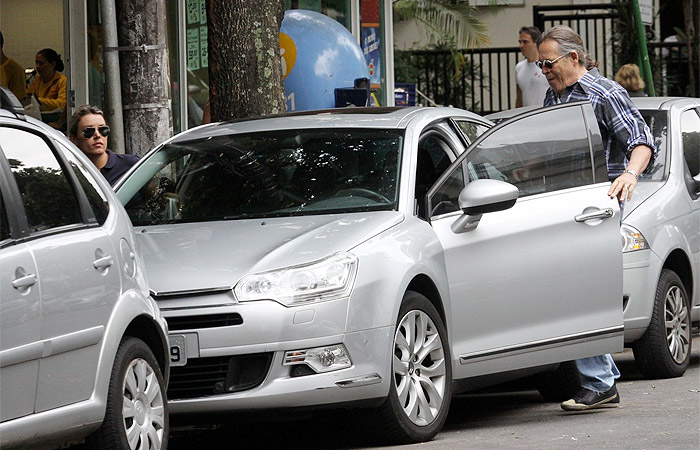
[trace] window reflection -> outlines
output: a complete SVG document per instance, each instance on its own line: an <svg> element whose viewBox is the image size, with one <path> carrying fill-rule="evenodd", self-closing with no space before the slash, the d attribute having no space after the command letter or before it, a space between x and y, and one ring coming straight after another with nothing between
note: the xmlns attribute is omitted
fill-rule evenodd
<svg viewBox="0 0 700 450"><path fill-rule="evenodd" d="M37 232L52 228L81 222L78 203L69 183L64 174L58 161L44 140L38 136L22 130L3 127L0 131L0 139L3 143L3 150L19 188L31 232Z"/></svg>

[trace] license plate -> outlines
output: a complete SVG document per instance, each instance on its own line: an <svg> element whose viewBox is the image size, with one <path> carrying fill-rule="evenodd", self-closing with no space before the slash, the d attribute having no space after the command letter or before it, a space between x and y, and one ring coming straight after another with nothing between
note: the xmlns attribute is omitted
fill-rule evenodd
<svg viewBox="0 0 700 450"><path fill-rule="evenodd" d="M186 365L187 361L187 344L185 335L169 335L170 353L170 358L171 366L182 366Z"/></svg>

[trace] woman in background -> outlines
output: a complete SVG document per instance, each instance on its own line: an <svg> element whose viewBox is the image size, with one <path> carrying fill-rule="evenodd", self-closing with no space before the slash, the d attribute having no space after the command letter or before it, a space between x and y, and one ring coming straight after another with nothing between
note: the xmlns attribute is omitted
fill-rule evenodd
<svg viewBox="0 0 700 450"><path fill-rule="evenodd" d="M37 53L35 60L37 74L27 90L27 93L36 95L40 104L40 109L45 122L55 128L65 131L67 98L66 87L67 80L65 76L60 73L65 69L64 64L59 54L54 50L49 48L45 48Z"/></svg>
<svg viewBox="0 0 700 450"><path fill-rule="evenodd" d="M646 96L648 95L644 92L645 84L640 75L639 68L636 64L626 64L620 67L620 68L615 76L615 81L627 90L631 98L632 97L637 97Z"/></svg>

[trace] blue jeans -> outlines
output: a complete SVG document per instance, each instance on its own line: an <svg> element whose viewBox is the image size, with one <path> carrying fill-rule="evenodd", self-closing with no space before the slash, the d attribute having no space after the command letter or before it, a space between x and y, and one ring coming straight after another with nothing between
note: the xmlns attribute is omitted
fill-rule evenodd
<svg viewBox="0 0 700 450"><path fill-rule="evenodd" d="M613 357L609 354L579 359L575 361L577 367L581 376L581 383L582 387L596 392L604 392L610 389L614 384L616 379L620 377L620 373L614 362Z"/></svg>

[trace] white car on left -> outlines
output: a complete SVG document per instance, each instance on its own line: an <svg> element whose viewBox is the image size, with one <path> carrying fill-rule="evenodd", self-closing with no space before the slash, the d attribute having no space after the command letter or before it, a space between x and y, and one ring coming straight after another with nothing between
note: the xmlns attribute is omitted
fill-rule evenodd
<svg viewBox="0 0 700 450"><path fill-rule="evenodd" d="M90 448L166 449L168 440L168 413L166 393L169 368L167 325L149 292L137 243L128 217L106 181L86 157L61 134L40 122L25 116L21 104L7 89L0 89L0 447L5 450L20 448L56 448L84 440Z"/></svg>

